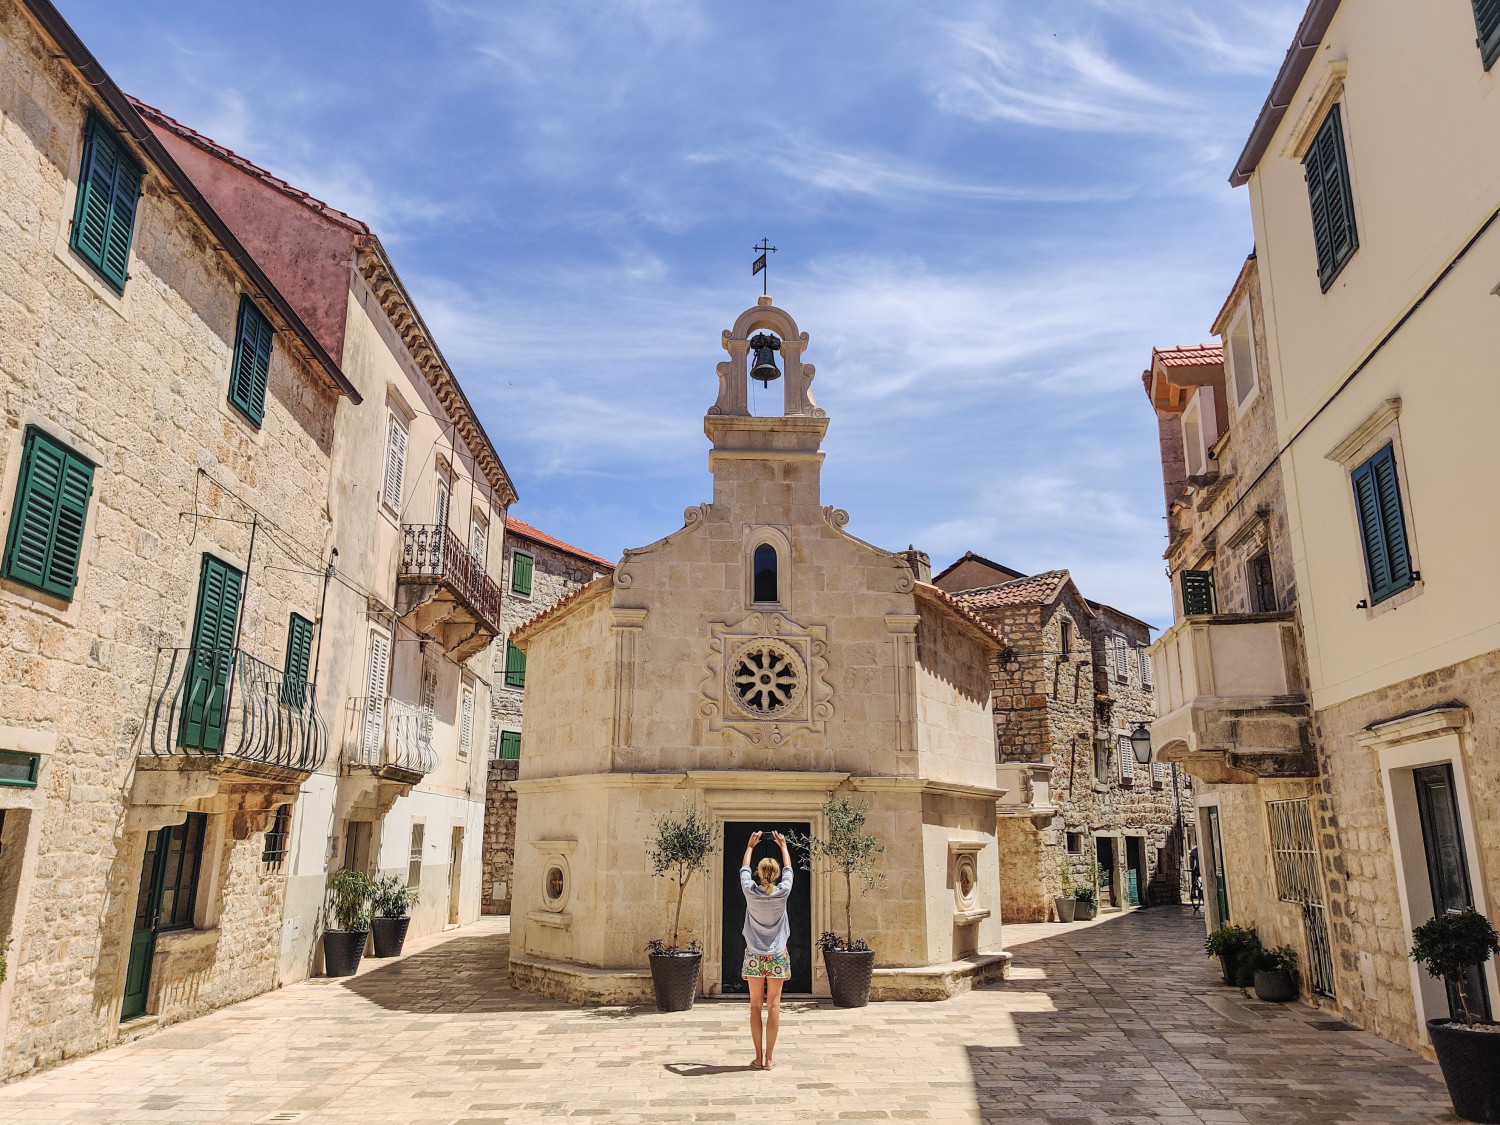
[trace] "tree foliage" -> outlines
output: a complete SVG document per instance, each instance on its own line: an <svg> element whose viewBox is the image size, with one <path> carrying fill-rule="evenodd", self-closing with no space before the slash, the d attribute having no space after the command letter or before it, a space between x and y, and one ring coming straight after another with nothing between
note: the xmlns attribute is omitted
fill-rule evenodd
<svg viewBox="0 0 1500 1125"><path fill-rule="evenodd" d="M678 948L680 917L685 888L695 872L706 872L716 849L714 823L691 805L687 805L680 816L662 815L655 819L655 836L648 841L647 856L652 865L654 877L670 878L678 885L671 942L662 952L676 952Z"/></svg>
<svg viewBox="0 0 1500 1125"><path fill-rule="evenodd" d="M789 843L802 852L801 869L832 876L841 875L845 884L846 948L854 948L852 931L852 898L854 880L860 880L862 894L885 886L884 875L876 867L878 857L886 850L877 837L864 831L869 809L868 804L855 805L848 797L831 797L822 807L827 830L826 838L793 834L788 837Z"/></svg>
<svg viewBox="0 0 1500 1125"><path fill-rule="evenodd" d="M1471 1010L1466 982L1468 969L1481 965L1500 949L1500 938L1486 917L1471 908L1466 910L1447 912L1414 929L1410 957L1431 975L1451 982L1456 988L1467 1024L1472 1025L1477 1022Z"/></svg>
<svg viewBox="0 0 1500 1125"><path fill-rule="evenodd" d="M343 868L334 874L330 882L331 898L330 908L339 929L349 931L363 931L369 929L371 917L369 902L373 887L371 880L364 873L348 868Z"/></svg>

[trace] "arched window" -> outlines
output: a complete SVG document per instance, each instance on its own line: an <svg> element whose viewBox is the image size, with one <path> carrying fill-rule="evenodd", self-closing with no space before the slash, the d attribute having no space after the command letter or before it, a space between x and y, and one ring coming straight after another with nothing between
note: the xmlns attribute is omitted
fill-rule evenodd
<svg viewBox="0 0 1500 1125"><path fill-rule="evenodd" d="M775 547L768 542L755 548L753 559L753 601L759 603L774 603L779 601L778 576L778 555Z"/></svg>

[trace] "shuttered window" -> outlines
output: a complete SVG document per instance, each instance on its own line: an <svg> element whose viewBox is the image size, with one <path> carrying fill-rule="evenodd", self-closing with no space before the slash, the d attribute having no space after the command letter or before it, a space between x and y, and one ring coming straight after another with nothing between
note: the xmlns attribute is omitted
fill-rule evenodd
<svg viewBox="0 0 1500 1125"><path fill-rule="evenodd" d="M1376 604L1414 585L1415 577L1411 563L1393 447L1390 443L1351 473L1369 584L1371 605Z"/></svg>
<svg viewBox="0 0 1500 1125"><path fill-rule="evenodd" d="M33 426L27 430L3 564L5 577L70 601L76 586L94 467L92 463Z"/></svg>
<svg viewBox="0 0 1500 1125"><path fill-rule="evenodd" d="M521 737L520 732L510 731L501 731L499 739L499 750L498 757L503 760L518 760L520 755Z"/></svg>
<svg viewBox="0 0 1500 1125"><path fill-rule="evenodd" d="M382 502L390 511L399 515L401 509L403 481L407 442L407 431L398 418L393 414L388 416L388 433L382 493Z"/></svg>
<svg viewBox="0 0 1500 1125"><path fill-rule="evenodd" d="M524 688L526 671L526 654L513 644L507 643L504 681L507 687Z"/></svg>
<svg viewBox="0 0 1500 1125"><path fill-rule="evenodd" d="M1135 776L1135 759L1132 745L1128 736L1120 734L1116 741L1116 752L1120 777L1122 784L1132 784Z"/></svg>
<svg viewBox="0 0 1500 1125"><path fill-rule="evenodd" d="M301 708L306 702L313 635L313 622L295 613L290 615L282 692L283 702L292 707Z"/></svg>
<svg viewBox="0 0 1500 1125"><path fill-rule="evenodd" d="M1143 688L1149 688L1153 685L1154 681L1151 657L1146 647L1140 647L1138 652L1141 674L1141 680Z"/></svg>
<svg viewBox="0 0 1500 1125"><path fill-rule="evenodd" d="M222 749L227 718L226 703L232 669L237 618L243 582L242 572L212 556L204 555L200 574L199 595L183 700L183 716L179 731L179 744L184 747L216 751Z"/></svg>
<svg viewBox="0 0 1500 1125"><path fill-rule="evenodd" d="M229 402L257 426L263 421L274 333L270 322L255 306L248 296L242 294L229 387Z"/></svg>
<svg viewBox="0 0 1500 1125"><path fill-rule="evenodd" d="M1115 678L1121 682L1129 682L1129 647L1125 637L1117 635L1113 640L1114 652Z"/></svg>
<svg viewBox="0 0 1500 1125"><path fill-rule="evenodd" d="M1151 764L1153 785L1157 788L1163 788L1170 776L1170 768L1169 764L1159 761L1153 761Z"/></svg>
<svg viewBox="0 0 1500 1125"><path fill-rule="evenodd" d="M384 726L390 652L390 638L382 632L372 631L370 637L367 671L364 743L368 762L382 762Z"/></svg>
<svg viewBox="0 0 1500 1125"><path fill-rule="evenodd" d="M1325 292L1358 247L1347 158L1341 124L1340 107L1336 104L1330 110L1303 160L1305 177L1309 193L1320 283Z"/></svg>
<svg viewBox="0 0 1500 1125"><path fill-rule="evenodd" d="M82 258L118 293L123 293L128 275L129 252L143 173L141 168L116 135L97 115L91 114L88 121L70 241L71 248Z"/></svg>
<svg viewBox="0 0 1500 1125"><path fill-rule="evenodd" d="M1213 574L1211 570L1203 571L1183 570L1180 579L1184 616L1212 614L1216 612Z"/></svg>
<svg viewBox="0 0 1500 1125"><path fill-rule="evenodd" d="M1500 0L1472 0L1478 34L1477 44L1481 51L1484 68L1488 71L1500 55Z"/></svg>
<svg viewBox="0 0 1500 1125"><path fill-rule="evenodd" d="M468 755L472 741L474 709L474 690L464 686L461 690L458 754L464 757Z"/></svg>
<svg viewBox="0 0 1500 1125"><path fill-rule="evenodd" d="M533 557L527 554L516 552L512 556L511 590L515 593L522 596L529 597L532 591L533 567Z"/></svg>

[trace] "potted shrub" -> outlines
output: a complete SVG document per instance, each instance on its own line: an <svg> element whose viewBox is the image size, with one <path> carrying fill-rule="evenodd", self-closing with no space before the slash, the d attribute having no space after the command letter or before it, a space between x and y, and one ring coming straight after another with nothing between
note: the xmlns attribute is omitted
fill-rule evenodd
<svg viewBox="0 0 1500 1125"><path fill-rule="evenodd" d="M418 903L419 891L406 884L399 876L389 875L373 881L371 898L374 915L372 923L373 956L377 958L397 957L401 954L410 921L410 908Z"/></svg>
<svg viewBox="0 0 1500 1125"><path fill-rule="evenodd" d="M845 891L845 931L842 936L830 931L821 935L818 945L822 951L832 999L837 1006L849 1008L866 1006L869 1000L875 953L863 939L855 939L852 932L852 894L857 879L862 893L884 886L884 875L875 868L876 859L884 850L877 837L865 832L868 804L855 805L848 797L831 797L821 808L827 825L827 838L800 836L790 841L802 851L802 869L841 878Z"/></svg>
<svg viewBox="0 0 1500 1125"><path fill-rule="evenodd" d="M1255 930L1231 924L1220 927L1208 935L1204 946L1206 953L1220 960L1224 983L1234 986L1240 982L1240 960L1249 961L1248 955L1260 949L1261 944Z"/></svg>
<svg viewBox="0 0 1500 1125"><path fill-rule="evenodd" d="M1268 950L1262 950L1252 955L1254 992L1261 1001L1286 1002L1296 999L1299 991L1296 976L1298 953L1290 947L1284 945Z"/></svg>
<svg viewBox="0 0 1500 1125"><path fill-rule="evenodd" d="M696 940L679 947L681 909L686 886L695 872L706 871L715 850L713 823L689 805L679 819L665 814L656 820L656 837L649 842L648 855L655 877L669 878L677 884L677 891L671 940L652 939L647 946L657 1009L664 1012L691 1010L696 994L702 957L702 944Z"/></svg>
<svg viewBox="0 0 1500 1125"><path fill-rule="evenodd" d="M1476 1018L1468 990L1468 972L1484 964L1500 947L1495 930L1484 916L1471 909L1443 914L1414 929L1411 957L1432 976L1442 979L1454 987L1464 1019L1428 1019L1427 1027L1456 1115L1468 1121L1487 1123L1500 1122L1500 1024Z"/></svg>
<svg viewBox="0 0 1500 1125"><path fill-rule="evenodd" d="M371 915L368 905L372 887L371 881L364 873L348 868L344 868L334 874L330 884L331 896L330 911L338 927L324 930L323 938L325 973L331 977L354 975L361 961L370 926Z"/></svg>
<svg viewBox="0 0 1500 1125"><path fill-rule="evenodd" d="M1089 880L1087 885L1074 885L1075 921L1086 921L1094 919L1097 913L1098 887L1102 869L1096 860L1087 869Z"/></svg>
<svg viewBox="0 0 1500 1125"><path fill-rule="evenodd" d="M1068 862L1064 861L1060 866L1062 894L1055 897L1054 904L1058 923L1071 923L1076 918L1077 901L1075 896L1076 888L1072 878L1071 868Z"/></svg>

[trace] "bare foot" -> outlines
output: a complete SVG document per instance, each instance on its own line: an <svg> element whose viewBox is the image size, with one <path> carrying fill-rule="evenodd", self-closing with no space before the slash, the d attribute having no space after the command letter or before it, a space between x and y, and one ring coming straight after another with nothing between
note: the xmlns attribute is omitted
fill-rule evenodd
<svg viewBox="0 0 1500 1125"><path fill-rule="evenodd" d="M765 1063L758 1057L751 1064L752 1068L757 1069L766 1069Z"/></svg>
<svg viewBox="0 0 1500 1125"><path fill-rule="evenodd" d="M776 1064L772 1061L768 1059L764 1064L763 1069L767 1070L774 1069Z"/></svg>

